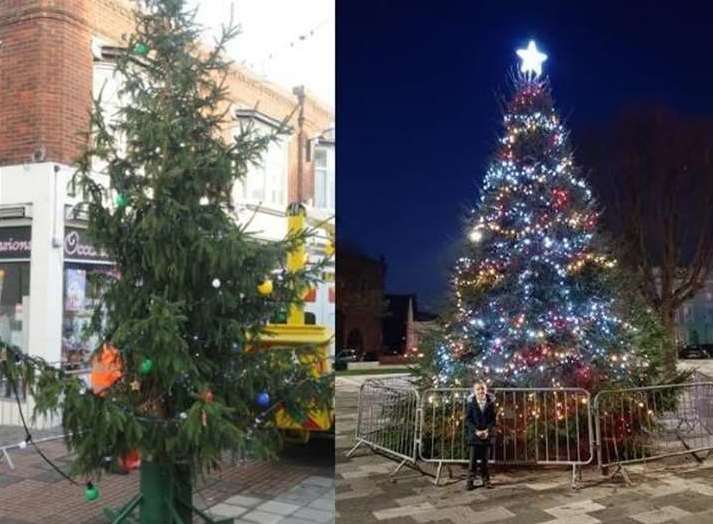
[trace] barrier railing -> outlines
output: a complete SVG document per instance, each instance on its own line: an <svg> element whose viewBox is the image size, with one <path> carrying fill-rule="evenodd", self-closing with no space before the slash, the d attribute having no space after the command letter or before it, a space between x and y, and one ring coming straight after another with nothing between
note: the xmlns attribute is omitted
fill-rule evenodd
<svg viewBox="0 0 713 524"><path fill-rule="evenodd" d="M588 391L578 388L504 388L491 390L496 402L497 425L490 461L496 464L568 465L572 467L572 485L576 488L582 466L595 462L602 469L615 466L629 482L624 465L689 453L701 462L700 453L713 454L713 380L667 385L601 391L592 399ZM469 453L465 423L467 405L471 390L464 388L430 389L420 392L405 378L395 379L373 379L365 381L360 391L355 444L348 456L362 444L400 459L396 472L405 464L432 463L437 466L435 477L438 484L444 465L469 463Z"/></svg>
<svg viewBox="0 0 713 524"><path fill-rule="evenodd" d="M579 472L578 467L590 463L594 456L593 432L590 414L590 394L586 390L577 388L502 388L489 391L495 396L497 420L494 443L491 449L491 462L497 464L544 464L572 466L572 481L575 485ZM443 465L456 463L469 464L468 442L465 421L470 389L427 389L423 394L423 405L419 427L419 458L425 462L437 463L436 483L438 483Z"/></svg>
<svg viewBox="0 0 713 524"><path fill-rule="evenodd" d="M713 450L713 382L699 382L603 391L599 392L594 399L593 405L599 467L617 466L628 483L628 477L622 465L653 460L676 455L691 454L700 461L697 453Z"/></svg>
<svg viewBox="0 0 713 524"><path fill-rule="evenodd" d="M419 393L408 380L401 378L391 378L389 379L368 379L360 387L355 438L355 445L346 455L351 456L360 446L364 445L401 459L400 463L391 475L396 473L407 463L415 463L417 458L417 430L419 403Z"/></svg>
<svg viewBox="0 0 713 524"><path fill-rule="evenodd" d="M23 423L23 418L32 435L33 442L37 443L64 438L65 434L60 413L54 413L34 417L35 401L33 397L22 384L18 385L18 397L16 399L14 389L9 381L5 377L0 384L0 462L4 459L12 470L14 467L10 454L12 450L24 447L26 435ZM89 370L74 370L67 373L71 375L77 375L88 384L89 380ZM18 407L18 398L20 402Z"/></svg>

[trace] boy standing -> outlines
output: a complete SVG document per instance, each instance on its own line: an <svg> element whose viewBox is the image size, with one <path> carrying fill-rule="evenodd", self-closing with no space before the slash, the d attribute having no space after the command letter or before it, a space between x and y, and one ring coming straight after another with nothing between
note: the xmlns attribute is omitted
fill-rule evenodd
<svg viewBox="0 0 713 524"><path fill-rule="evenodd" d="M470 453L470 464L466 489L469 491L475 488L473 482L476 472L476 467L478 460L480 463L480 472L484 488L493 488L490 481L488 469L488 460L492 444L494 440L496 420L495 403L493 397L487 394L487 385L481 381L473 385L474 394L468 397L466 417L466 428Z"/></svg>

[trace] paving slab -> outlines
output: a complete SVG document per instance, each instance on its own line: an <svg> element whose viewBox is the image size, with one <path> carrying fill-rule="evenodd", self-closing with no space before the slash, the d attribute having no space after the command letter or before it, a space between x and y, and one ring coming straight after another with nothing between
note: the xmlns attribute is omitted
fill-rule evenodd
<svg viewBox="0 0 713 524"><path fill-rule="evenodd" d="M289 516L288 510L297 510L316 500L334 499L333 471L334 465L334 442L316 441L305 446L287 446L277 462L249 461L234 463L227 456L219 470L212 472L196 483L193 500L197 507L218 516L235 518L236 523L276 523ZM72 485L49 468L33 448L29 447L23 450L12 450L12 459L16 467L11 470L5 462L0 463L0 524L107 524L102 512L105 507L120 508L138 492L139 476L138 471L127 475L105 474L96 482L101 494L99 501L88 503L84 500L83 486ZM62 440L38 444L44 453L64 469L68 468L72 460ZM309 495L302 505L273 500L281 494L289 492L295 487ZM259 511L255 508L261 505L272 511ZM323 514L318 514L319 520L313 520L311 524L323 521ZM325 506L311 508L315 511L325 511ZM335 513L332 502L331 515Z"/></svg>
<svg viewBox="0 0 713 524"><path fill-rule="evenodd" d="M680 508L673 506L665 506L658 509L643 513L631 516L632 519L643 524L659 524L679 519L690 515L690 513Z"/></svg>

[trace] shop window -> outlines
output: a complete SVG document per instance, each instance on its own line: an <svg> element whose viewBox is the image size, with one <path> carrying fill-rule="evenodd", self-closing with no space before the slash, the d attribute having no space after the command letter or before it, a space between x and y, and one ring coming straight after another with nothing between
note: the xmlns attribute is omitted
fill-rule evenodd
<svg viewBox="0 0 713 524"><path fill-rule="evenodd" d="M96 335L90 335L88 330L94 310L99 306L107 277L115 276L114 270L110 266L83 264L66 264L64 272L64 308L62 338L62 361L69 367L83 367L88 364L90 355L98 345L99 341Z"/></svg>
<svg viewBox="0 0 713 524"><path fill-rule="evenodd" d="M30 262L14 262L12 263L0 263L0 339L4 342L18 347L23 351L27 352L28 334L29 325L26 320L29 313L30 276Z"/></svg>

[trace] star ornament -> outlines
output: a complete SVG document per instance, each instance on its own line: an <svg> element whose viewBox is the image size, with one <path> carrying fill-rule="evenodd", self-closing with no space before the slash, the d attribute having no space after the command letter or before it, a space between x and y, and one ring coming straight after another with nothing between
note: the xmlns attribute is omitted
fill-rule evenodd
<svg viewBox="0 0 713 524"><path fill-rule="evenodd" d="M524 73L532 72L536 78L538 76L542 73L542 63L547 59L547 55L539 51L536 46L534 40L530 40L527 49L520 49L516 51L522 61L520 69Z"/></svg>

